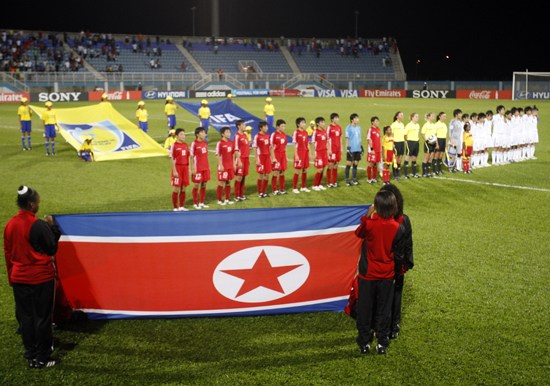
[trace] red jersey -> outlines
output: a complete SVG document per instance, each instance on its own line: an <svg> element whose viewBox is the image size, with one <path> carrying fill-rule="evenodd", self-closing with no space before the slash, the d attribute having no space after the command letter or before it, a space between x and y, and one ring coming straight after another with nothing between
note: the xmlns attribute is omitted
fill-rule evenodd
<svg viewBox="0 0 550 386"><path fill-rule="evenodd" d="M332 153L337 153L337 154L341 153L341 146L342 128L338 125L336 125L330 124L327 130L327 134L330 142L330 148Z"/></svg>
<svg viewBox="0 0 550 386"><path fill-rule="evenodd" d="M170 157L176 161L176 165L188 165L189 163L189 155L190 157L189 149L187 143L183 142L183 143L176 142L172 145L170 153Z"/></svg>
<svg viewBox="0 0 550 386"><path fill-rule="evenodd" d="M392 280L395 275L395 270L394 253L392 249L392 245L400 224L394 218L384 219L380 217L375 212L370 219L365 216L361 217L361 223L355 232L356 236L366 239L368 268L365 275L360 274L361 278L367 280Z"/></svg>
<svg viewBox="0 0 550 386"><path fill-rule="evenodd" d="M293 143L295 143L297 152L309 152L309 138L306 130L296 130L293 134Z"/></svg>
<svg viewBox="0 0 550 386"><path fill-rule="evenodd" d="M314 144L314 148L316 152L322 152L327 150L327 146L328 138L326 130L316 129L313 134L312 137L312 143Z"/></svg>
<svg viewBox="0 0 550 386"><path fill-rule="evenodd" d="M250 154L250 147L248 138L245 132L241 134L242 133L237 132L234 137L234 145L235 151L239 151L240 155L240 158L243 159L249 158Z"/></svg>
<svg viewBox="0 0 550 386"><path fill-rule="evenodd" d="M269 134L260 132L254 137L254 141L253 145L257 150L257 154L260 155L269 155L270 153L270 138Z"/></svg>
<svg viewBox="0 0 550 386"><path fill-rule="evenodd" d="M191 145L190 153L193 158L195 172L200 172L210 170L208 159L208 146L207 142L195 140Z"/></svg>
<svg viewBox="0 0 550 386"><path fill-rule="evenodd" d="M226 170L234 168L233 160L234 146L233 142L224 140L220 140L217 144L216 149L216 156L221 157L222 161L223 168Z"/></svg>
<svg viewBox="0 0 550 386"><path fill-rule="evenodd" d="M367 136L367 140L369 141L370 139L369 146L372 146L372 151L376 153L380 153L381 151L380 130L380 128L371 126L368 131Z"/></svg>
<svg viewBox="0 0 550 386"><path fill-rule="evenodd" d="M275 154L279 154L286 153L287 140L287 136L284 132L276 131L271 134L270 141L272 147Z"/></svg>

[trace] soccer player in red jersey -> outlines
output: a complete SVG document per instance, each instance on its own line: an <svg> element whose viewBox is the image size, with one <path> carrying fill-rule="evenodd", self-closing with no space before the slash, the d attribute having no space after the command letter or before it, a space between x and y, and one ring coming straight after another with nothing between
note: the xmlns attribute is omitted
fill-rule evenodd
<svg viewBox="0 0 550 386"><path fill-rule="evenodd" d="M263 198L270 197L266 192L268 182L272 167L273 158L270 143L270 137L267 132L268 128L268 124L264 121L260 121L258 127L259 127L259 131L254 138L253 145L256 154L255 158L256 164L256 170L258 174L258 180L257 184L258 190L258 197Z"/></svg>
<svg viewBox="0 0 550 386"><path fill-rule="evenodd" d="M307 170L309 166L309 138L306 129L306 120L302 117L298 117L296 120L296 129L293 134L293 142L295 147L294 158L294 165L295 171L293 179L293 193L299 194L301 192L311 192L306 186L307 176ZM301 175L301 189L298 191L298 179Z"/></svg>
<svg viewBox="0 0 550 386"><path fill-rule="evenodd" d="M205 203L206 191L206 184L210 179L210 170L208 158L208 145L205 139L206 137L206 129L202 127L195 128L195 135L196 139L191 144L190 154L192 158L191 169L192 180L194 184L192 192L193 200L195 209L209 208Z"/></svg>
<svg viewBox="0 0 550 386"><path fill-rule="evenodd" d="M170 155L172 162L171 184L173 188L172 196L172 200L174 211L189 211L184 206L186 195L185 189L189 184L189 148L185 140L185 131L181 128L175 129L176 141L172 146L170 150Z"/></svg>
<svg viewBox="0 0 550 386"><path fill-rule="evenodd" d="M314 165L317 171L314 177L313 190L318 191L326 190L326 188L321 184L325 168L328 164L328 149L327 151L328 136L325 127L325 120L322 116L315 119L316 128L312 136L312 140L314 153Z"/></svg>
<svg viewBox="0 0 550 386"><path fill-rule="evenodd" d="M339 163L341 161L342 149L342 129L339 123L339 115L336 113L331 113L330 118L331 122L327 130L328 142L328 159L327 182L328 187L337 187L337 175Z"/></svg>
<svg viewBox="0 0 550 386"><path fill-rule="evenodd" d="M235 176L234 193L235 201L243 201L246 199L245 192L245 180L249 173L250 158L250 144L247 133L245 131L245 124L244 120L240 119L235 122L237 132L234 137L234 149L236 154L235 159Z"/></svg>
<svg viewBox="0 0 550 386"><path fill-rule="evenodd" d="M283 195L288 193L284 190L285 183L285 178L284 174L287 168L287 158L286 149L288 140L287 139L287 135L285 134L286 122L279 118L276 122L276 131L271 134L270 141L274 159L275 159L272 166L273 174L271 182L272 184L272 191L274 195Z"/></svg>
<svg viewBox="0 0 550 386"><path fill-rule="evenodd" d="M367 163L368 161L367 172L367 178L369 183L377 183L377 178L378 170L377 166L381 159L381 141L379 123L379 119L376 115L371 118L371 126L369 129L367 134L368 148Z"/></svg>
<svg viewBox="0 0 550 386"><path fill-rule="evenodd" d="M216 146L216 156L218 160L218 166L217 170L218 180L217 192L218 202L219 205L234 204L234 201L230 201L231 181L234 177L234 160L235 156L234 147L234 143L230 141L231 131L229 127L225 126L221 128L220 133L222 137ZM225 193L225 200L223 197Z"/></svg>

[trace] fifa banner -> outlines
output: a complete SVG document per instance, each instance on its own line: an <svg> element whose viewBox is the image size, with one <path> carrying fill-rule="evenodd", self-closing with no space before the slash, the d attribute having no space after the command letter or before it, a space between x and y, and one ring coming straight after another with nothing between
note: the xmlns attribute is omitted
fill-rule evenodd
<svg viewBox="0 0 550 386"><path fill-rule="evenodd" d="M168 152L159 144L136 125L121 114L108 101L89 106L73 108L55 108L56 116L61 136L78 151L86 137L91 135L95 160L100 161L159 156L167 156ZM41 117L46 108L31 106L34 111Z"/></svg>
<svg viewBox="0 0 550 386"><path fill-rule="evenodd" d="M369 205L350 206L281 208L171 212L120 213L56 215L55 219L62 232L56 259L60 284L64 298L60 300L72 310L85 313L89 319L166 318L253 315L326 311L343 311L349 297L350 285L356 272L361 240L354 233Z"/></svg>
<svg viewBox="0 0 550 386"><path fill-rule="evenodd" d="M258 132L258 123L263 120L243 109L231 100L226 99L214 102L209 102L207 106L211 109L210 124L213 127L219 132L222 127L227 126L231 129L231 138L232 140L237 130L235 124L238 119L243 119L246 125L252 127L251 135L253 139ZM198 116L198 111L201 106L200 102L175 102L195 116ZM270 134L276 130L272 125L268 129L268 133ZM291 142L292 138L291 136L287 136L288 141Z"/></svg>

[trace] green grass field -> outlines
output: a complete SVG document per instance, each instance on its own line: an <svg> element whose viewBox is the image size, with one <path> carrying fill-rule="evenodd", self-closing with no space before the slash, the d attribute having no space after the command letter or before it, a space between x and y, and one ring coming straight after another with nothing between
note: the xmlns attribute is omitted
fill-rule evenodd
<svg viewBox="0 0 550 386"><path fill-rule="evenodd" d="M550 379L550 357L549 340L550 300L547 291L550 274L550 206L547 202L550 198L550 102L536 102L541 114L536 160L474 170L474 175L446 174L441 178L396 181L405 198L405 209L413 224L415 268L406 275L401 337L391 344L387 356L361 356L354 340L356 333L354 321L343 313L327 312L271 316L146 320L74 321L55 333L61 345L57 352L63 363L49 370L27 370L20 337L16 332L13 295L7 283L5 265L0 263L0 383L7 385L38 384L224 384L285 385L412 384L462 385L481 384L548 384ZM41 214L171 210L170 162L161 156L145 159L84 163L77 158L74 149L58 137L56 157L45 157L40 120L33 119L33 151L22 152L15 104L0 104L0 222L3 226L16 212L16 188L25 183L41 192ZM494 110L500 102L508 108L532 103L505 101L383 99L318 99L274 98L276 117L285 119L290 134L297 115L309 120L338 111L344 128L351 113L358 112L363 130L368 128L372 114L380 117L382 125L390 124L395 112L446 112L450 122L454 107L469 113ZM346 205L370 203L379 186L366 185L365 160L360 165L361 186L258 199L255 194L256 173L248 177L247 192L250 199L231 208ZM147 102L150 118L150 134L162 144L166 131L162 101ZM234 102L261 117L263 98L242 98ZM177 122L189 132L196 128L196 118L180 109ZM113 102L114 107L134 122L135 102ZM207 202L215 202L215 181L208 183ZM210 133L212 150L219 135ZM57 103L54 108L80 105ZM314 175L310 168L309 186Z"/></svg>

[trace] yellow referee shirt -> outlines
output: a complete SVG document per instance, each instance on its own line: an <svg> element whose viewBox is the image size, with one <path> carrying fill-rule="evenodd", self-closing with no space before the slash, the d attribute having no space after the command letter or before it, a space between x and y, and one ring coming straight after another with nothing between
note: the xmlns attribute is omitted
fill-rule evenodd
<svg viewBox="0 0 550 386"><path fill-rule="evenodd" d="M447 138L447 134L448 130L446 123L438 121L438 122L435 123L436 130L436 134L437 138Z"/></svg>
<svg viewBox="0 0 550 386"><path fill-rule="evenodd" d="M200 119L209 119L211 114L210 108L206 106L207 107L203 106L204 107L200 107L198 111L198 115Z"/></svg>
<svg viewBox="0 0 550 386"><path fill-rule="evenodd" d="M422 127L421 131L421 135L422 133L424 139L425 139L429 138L432 134L436 135L436 128L435 123L427 122L426 121Z"/></svg>
<svg viewBox="0 0 550 386"><path fill-rule="evenodd" d="M136 118L141 122L147 122L148 120L148 113L147 109L143 108L145 109L137 109L136 112Z"/></svg>
<svg viewBox="0 0 550 386"><path fill-rule="evenodd" d="M28 105L20 105L18 108L18 115L21 121L29 121L31 120L32 112Z"/></svg>
<svg viewBox="0 0 550 386"><path fill-rule="evenodd" d="M273 104L266 104L264 107L264 113L268 116L274 116L275 110L275 108Z"/></svg>
<svg viewBox="0 0 550 386"><path fill-rule="evenodd" d="M420 125L411 121L405 127L405 137L406 135L408 141L418 141L419 137Z"/></svg>
<svg viewBox="0 0 550 386"><path fill-rule="evenodd" d="M393 138L395 142L402 142L404 141L405 131L405 127L403 123L404 122L394 121L391 125L390 127L392 128Z"/></svg>
<svg viewBox="0 0 550 386"><path fill-rule="evenodd" d="M43 116L42 114L42 119L46 125L49 124L56 124L56 115L54 110L52 109L53 110L48 110L44 111Z"/></svg>

